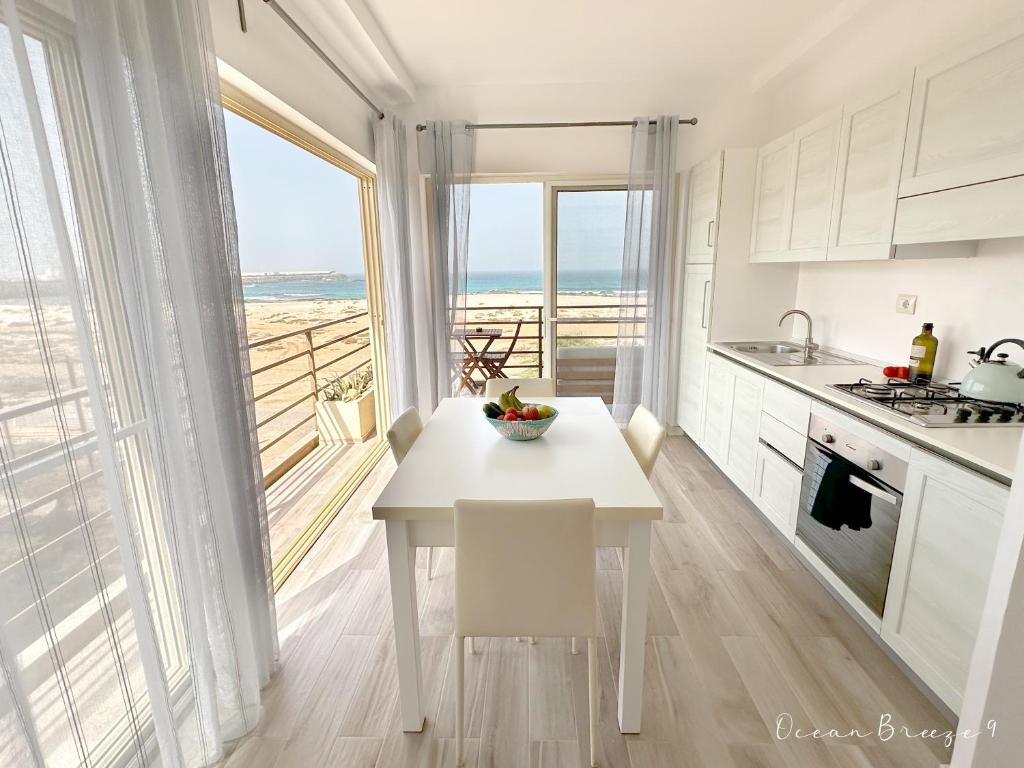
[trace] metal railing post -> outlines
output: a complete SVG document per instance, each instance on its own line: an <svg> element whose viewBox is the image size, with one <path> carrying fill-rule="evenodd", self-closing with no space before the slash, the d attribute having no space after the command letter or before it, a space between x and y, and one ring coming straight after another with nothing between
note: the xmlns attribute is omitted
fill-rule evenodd
<svg viewBox="0 0 1024 768"><path fill-rule="evenodd" d="M303 333L306 339L309 369L309 374L311 378L311 385L313 397L313 407L315 412L318 392L317 371L312 333L312 329L308 329ZM314 431L319 440L319 427L314 419Z"/></svg>

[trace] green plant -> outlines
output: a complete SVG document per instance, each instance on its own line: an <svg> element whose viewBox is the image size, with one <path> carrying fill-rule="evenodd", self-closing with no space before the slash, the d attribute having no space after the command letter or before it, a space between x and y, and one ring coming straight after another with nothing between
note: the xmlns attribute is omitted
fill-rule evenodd
<svg viewBox="0 0 1024 768"><path fill-rule="evenodd" d="M368 368L345 377L335 376L320 388L320 399L326 401L336 401L349 402L357 400L369 391L373 384L373 372Z"/></svg>

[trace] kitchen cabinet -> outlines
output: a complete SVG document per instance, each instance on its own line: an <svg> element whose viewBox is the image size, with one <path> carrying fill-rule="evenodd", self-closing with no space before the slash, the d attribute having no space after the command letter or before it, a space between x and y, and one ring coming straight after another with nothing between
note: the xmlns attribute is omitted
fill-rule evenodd
<svg viewBox="0 0 1024 768"><path fill-rule="evenodd" d="M793 133L788 134L760 148L757 154L754 194L754 206L750 244L750 261L755 262L789 261L784 242L787 231L792 197L792 175Z"/></svg>
<svg viewBox="0 0 1024 768"><path fill-rule="evenodd" d="M723 153L718 152L692 168L689 177L689 189L687 207L687 236L686 259L687 264L712 264L717 233L719 200L720 195Z"/></svg>
<svg viewBox="0 0 1024 768"><path fill-rule="evenodd" d="M705 399L703 432L700 444L707 455L723 470L727 462L732 405L734 379L730 364L718 355L708 353L705 377Z"/></svg>
<svg viewBox="0 0 1024 768"><path fill-rule="evenodd" d="M794 541L795 535L802 476L801 469L764 442L759 442L756 448L755 471L751 498L769 521L790 541Z"/></svg>
<svg viewBox="0 0 1024 768"><path fill-rule="evenodd" d="M750 496L753 490L764 379L761 375L728 361L719 355L708 354L703 442L701 446L709 456L744 493Z"/></svg>
<svg viewBox="0 0 1024 768"><path fill-rule="evenodd" d="M739 366L730 366L734 369L730 374L733 378L728 450L724 471L743 492L750 496L753 489L761 410L761 402L764 380L762 376Z"/></svg>
<svg viewBox="0 0 1024 768"><path fill-rule="evenodd" d="M1008 489L973 472L916 449L911 456L881 630L883 638L911 668L957 713L960 709L965 682L985 600L993 559L1008 497Z"/></svg>
<svg viewBox="0 0 1024 768"><path fill-rule="evenodd" d="M830 219L827 253L827 260L860 260L889 259L895 254L892 239L911 92L909 78L904 88L888 87L868 97L844 105L839 134L839 148Z"/></svg>
<svg viewBox="0 0 1024 768"><path fill-rule="evenodd" d="M1002 25L998 31L959 50L936 58L916 68L893 238L898 244L1024 236L1024 20Z"/></svg>
<svg viewBox="0 0 1024 768"><path fill-rule="evenodd" d="M712 288L712 264L688 264L684 271L680 365L678 379L677 424L692 438L699 443L703 422L704 385L706 349L710 319Z"/></svg>
<svg viewBox="0 0 1024 768"><path fill-rule="evenodd" d="M834 110L796 129L793 134L792 161L789 208L783 247L786 259L794 261L820 261L826 258L840 132L841 110Z"/></svg>
<svg viewBox="0 0 1024 768"><path fill-rule="evenodd" d="M939 57L918 67L915 74L908 132L900 188L901 197L945 190L1024 174L1024 21L1004 26L998 31L962 49Z"/></svg>

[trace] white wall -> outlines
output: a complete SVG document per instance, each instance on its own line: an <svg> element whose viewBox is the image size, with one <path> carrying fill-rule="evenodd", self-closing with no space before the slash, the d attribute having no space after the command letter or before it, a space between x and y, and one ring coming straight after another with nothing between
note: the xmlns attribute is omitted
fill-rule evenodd
<svg viewBox="0 0 1024 768"><path fill-rule="evenodd" d="M816 339L828 345L898 365L908 365L910 343L924 322L933 322L939 342L936 376L959 381L967 370L967 351L1008 336L1024 338L1024 311L1020 310L1024 289L1024 238L983 241L977 258L807 264L801 265L796 305L812 314ZM895 313L898 293L917 294L917 313L912 316ZM1019 360L1024 351L1004 350Z"/></svg>
<svg viewBox="0 0 1024 768"><path fill-rule="evenodd" d="M911 339L918 333L922 322L934 322L940 342L937 376L959 380L966 371L966 351L1006 336L1024 337L1024 314L1019 309L1024 290L1024 238L982 242L977 258L853 263L803 264L800 269L797 304L815 318L815 337L824 344L898 364L906 364ZM885 80L910 79L914 65L955 47L998 26L999 22L1022 12L1019 0L974 0L968 3L950 0L910 0L891 3L873 3L836 34L824 40L811 55L762 89L761 142L771 139ZM919 295L916 316L895 314L896 296L901 292Z"/></svg>
<svg viewBox="0 0 1024 768"><path fill-rule="evenodd" d="M370 110L284 23L264 2L250 0L245 6L249 32L242 33L238 22L237 0L209 0L217 56L232 67L325 130L356 153L372 161L373 148Z"/></svg>

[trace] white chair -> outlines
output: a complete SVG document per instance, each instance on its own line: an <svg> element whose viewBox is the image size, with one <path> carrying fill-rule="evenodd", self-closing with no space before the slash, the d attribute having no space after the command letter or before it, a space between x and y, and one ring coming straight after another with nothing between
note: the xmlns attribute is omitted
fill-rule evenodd
<svg viewBox="0 0 1024 768"><path fill-rule="evenodd" d="M596 653L596 565L594 505L590 498L553 501L455 501L454 513L456 568L454 653L456 657L456 766L464 764L464 637L511 637L527 634L544 637L586 636L588 641L590 764L596 767L595 738L598 716Z"/></svg>
<svg viewBox="0 0 1024 768"><path fill-rule="evenodd" d="M513 378L495 377L487 380L485 387L485 396L492 399L498 398L502 393L506 392L518 385L517 395L520 399L532 397L555 397L555 381L550 378Z"/></svg>
<svg viewBox="0 0 1024 768"><path fill-rule="evenodd" d="M401 463L422 431L423 426L421 418L417 409L413 407L409 407L399 415L387 432L387 438L393 455L397 464ZM428 552L427 574L428 580L432 578L433 547L429 547Z"/></svg>
<svg viewBox="0 0 1024 768"><path fill-rule="evenodd" d="M651 411L642 406L638 406L626 427L624 437L638 463L646 476L650 477L661 449L666 438L667 430L657 419Z"/></svg>
<svg viewBox="0 0 1024 768"><path fill-rule="evenodd" d="M651 411L642 406L637 406L624 432L624 437L633 454L645 475L650 477L661 449L666 438L667 430L657 419ZM576 639L573 636L571 648L573 654L577 654ZM624 561L624 552L620 552Z"/></svg>

